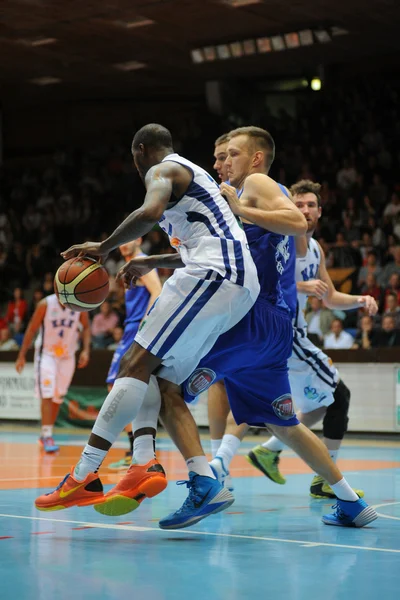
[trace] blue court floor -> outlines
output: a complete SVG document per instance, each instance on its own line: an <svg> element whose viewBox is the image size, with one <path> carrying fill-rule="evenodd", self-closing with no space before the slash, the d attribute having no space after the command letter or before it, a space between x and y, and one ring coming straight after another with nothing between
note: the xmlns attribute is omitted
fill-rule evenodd
<svg viewBox="0 0 400 600"><path fill-rule="evenodd" d="M179 506L186 496L186 488L172 480L165 492L151 501L146 500L137 511L119 518L107 518L96 513L92 507L77 508L51 513L39 513L33 506L34 498L57 484L72 464L70 450L78 453L87 436L63 435L58 438L64 444L59 455L50 459L39 452L34 433L9 433L2 428L0 437L0 600L106 600L126 598L134 600L215 600L272 599L298 600L320 598L324 600L400 600L400 443L349 441L343 448L341 465L350 484L365 490L367 501L375 506L380 518L365 529L344 529L325 526L321 522L321 515L329 511L333 502L310 499L308 489L312 476L292 453L286 452L281 466L288 479L286 486L278 486L254 471L242 456L237 457L233 470L236 502L224 513L210 517L191 528L174 532L159 530L157 520ZM172 479L185 478L184 466L172 444L166 439L161 439L160 461L165 460ZM241 455L260 441L257 437L255 442L245 442L241 449ZM122 450L116 448L112 458L122 456Z"/></svg>

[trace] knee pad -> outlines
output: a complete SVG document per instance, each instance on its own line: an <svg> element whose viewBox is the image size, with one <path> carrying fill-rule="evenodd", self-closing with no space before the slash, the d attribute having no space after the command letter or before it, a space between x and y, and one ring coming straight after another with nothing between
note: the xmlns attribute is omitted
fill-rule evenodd
<svg viewBox="0 0 400 600"><path fill-rule="evenodd" d="M350 391L341 379L334 393L334 401L327 409L323 422L323 433L324 437L334 440L342 440L348 428L348 414L350 402Z"/></svg>

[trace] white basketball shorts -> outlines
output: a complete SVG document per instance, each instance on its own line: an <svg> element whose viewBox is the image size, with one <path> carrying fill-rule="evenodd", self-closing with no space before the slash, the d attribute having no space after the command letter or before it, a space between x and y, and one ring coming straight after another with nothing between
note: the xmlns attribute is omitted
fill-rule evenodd
<svg viewBox="0 0 400 600"><path fill-rule="evenodd" d="M61 358L57 358L50 354L35 352L34 362L35 374L35 392L38 398L52 398L55 403L61 404L69 388L75 369L75 357Z"/></svg>
<svg viewBox="0 0 400 600"><path fill-rule="evenodd" d="M288 362L289 372L289 378L292 394L297 410L306 413L311 412L322 406L326 407L334 402L334 398L333 394L339 381L339 373L329 357L320 349L313 344L307 337L302 337L295 329L294 334L292 355Z"/></svg>
<svg viewBox="0 0 400 600"><path fill-rule="evenodd" d="M174 274L166 281L159 297L149 311L135 339L141 346L162 359L162 367L156 375L179 385L194 371L200 360L212 348L218 337L238 323L253 306L257 293L220 277L213 270L200 276L193 272L183 268L175 270ZM255 289L259 286L256 280Z"/></svg>

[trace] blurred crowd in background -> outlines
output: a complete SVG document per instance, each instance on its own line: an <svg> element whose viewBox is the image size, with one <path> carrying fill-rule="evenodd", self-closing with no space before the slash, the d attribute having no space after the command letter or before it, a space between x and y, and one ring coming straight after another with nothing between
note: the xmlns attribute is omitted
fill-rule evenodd
<svg viewBox="0 0 400 600"><path fill-rule="evenodd" d="M172 128L178 151L211 171L214 140L221 134L236 126L252 123L267 128L274 136L277 146L276 159L270 175L288 187L300 179L311 179L322 184L322 214L316 234L326 254L328 267L344 284L344 291L372 295L379 303L379 314L373 320L360 310L346 313L328 310L317 298L310 298L307 316L309 332L318 345L327 348L365 348L400 346L400 146L400 100L396 91L390 88L376 90L366 87L324 96L315 104L299 103L296 118L283 110L274 115L265 107L253 107L251 116L239 115L233 110L224 120L202 115L202 126L194 117ZM60 252L76 242L104 239L128 213L141 204L144 197L144 188L133 167L129 142L111 146L97 144L91 149L61 149L39 163L3 167L0 174L0 350L17 349L27 323L40 299L53 292L54 274L61 262ZM124 290L113 280L123 261L118 250L110 255L106 264L112 283L109 298L96 313L92 313L93 347L114 349L122 336L124 316ZM143 251L152 254L172 252L166 235L156 228L144 238ZM160 275L164 281L171 273L163 270Z"/></svg>

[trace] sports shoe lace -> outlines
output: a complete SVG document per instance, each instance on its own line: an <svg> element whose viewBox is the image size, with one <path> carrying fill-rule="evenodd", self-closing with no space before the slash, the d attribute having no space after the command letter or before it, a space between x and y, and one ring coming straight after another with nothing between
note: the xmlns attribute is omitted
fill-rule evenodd
<svg viewBox="0 0 400 600"><path fill-rule="evenodd" d="M186 485L189 490L188 496L181 507L181 508L176 511L178 513L184 512L187 509L192 509L196 507L196 503L198 504L201 500L201 496L196 490L196 486L193 478L192 480L183 480L177 481L177 485Z"/></svg>
<svg viewBox="0 0 400 600"><path fill-rule="evenodd" d="M67 474L57 487L51 492L47 493L46 496L50 495L56 491L58 491L64 484L70 475L71 474Z"/></svg>
<svg viewBox="0 0 400 600"><path fill-rule="evenodd" d="M334 516L341 520L347 520L349 519L349 515L342 509L339 503L337 503L331 507L334 511L335 511Z"/></svg>

